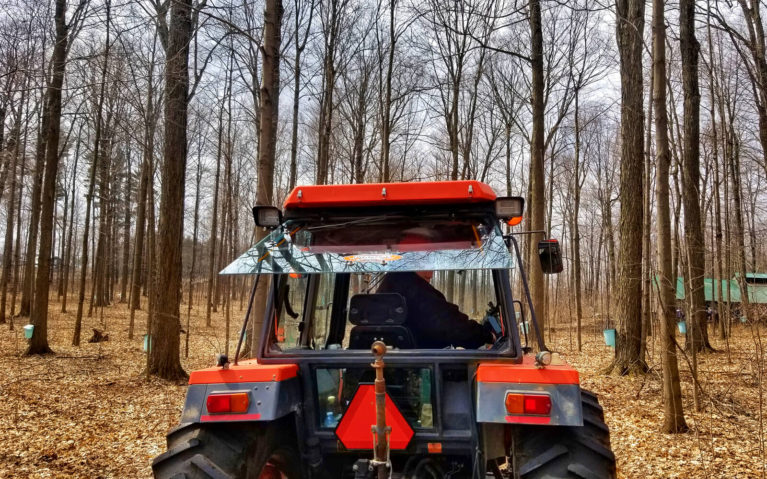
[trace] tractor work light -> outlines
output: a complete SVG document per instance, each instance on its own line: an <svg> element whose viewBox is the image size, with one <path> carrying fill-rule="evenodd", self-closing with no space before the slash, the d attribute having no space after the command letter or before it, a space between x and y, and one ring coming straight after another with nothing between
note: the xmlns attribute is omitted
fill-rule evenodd
<svg viewBox="0 0 767 479"><path fill-rule="evenodd" d="M253 206L252 211L256 226L271 228L274 228L280 225L282 221L282 216L279 208L272 206Z"/></svg>
<svg viewBox="0 0 767 479"><path fill-rule="evenodd" d="M208 412L212 414L221 413L244 413L248 411L249 405L249 398L248 393L242 392L241 393L221 394L213 394L209 396L206 401L206 405Z"/></svg>
<svg viewBox="0 0 767 479"><path fill-rule="evenodd" d="M548 395L534 394L507 393L505 400L505 404L508 414L513 415L520 415L524 414L535 415L550 415L551 409L551 400Z"/></svg>
<svg viewBox="0 0 767 479"><path fill-rule="evenodd" d="M523 216L524 206L524 198L520 197L500 197L495 200L495 206L496 214L502 221L508 221L513 219L520 218Z"/></svg>

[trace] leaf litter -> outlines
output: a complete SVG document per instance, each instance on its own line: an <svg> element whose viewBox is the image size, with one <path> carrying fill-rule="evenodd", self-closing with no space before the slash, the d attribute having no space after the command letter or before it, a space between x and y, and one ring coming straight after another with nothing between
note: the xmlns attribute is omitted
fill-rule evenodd
<svg viewBox="0 0 767 479"><path fill-rule="evenodd" d="M21 327L25 318L15 318L15 330L0 329L0 478L150 478L152 459L166 450L165 434L178 423L187 386L144 376L145 354L142 347L145 312L136 311L136 334L132 340L127 339L129 316L127 306L121 303L104 309L104 324L100 320L100 311L91 318L83 318L83 332L95 327L109 333L109 341L88 344L84 336L80 347L71 346L74 313L59 313L59 305L52 305L49 315L49 342L56 355L21 357L26 345ZM711 342L717 352L698 355L702 410L693 411L691 373L683 357L679 357L685 416L691 432L676 435L659 433L663 418L659 348L651 336L648 351L649 372L646 376L624 377L602 374L612 359L613 351L601 341L601 331L592 325L585 327L582 353L572 346L571 333L557 326L548 345L580 371L582 386L597 393L604 408L620 478L765 478L764 434L760 414L760 387L765 367L756 360L758 348L754 325L736 325L730 342L730 362L723 342L711 331ZM182 364L187 371L213 365L215 354L223 351L225 342L223 312L213 313L213 327L207 329L203 312L193 309L188 360L182 357ZM234 308L229 351L234 352L236 331L242 314ZM181 350L183 355L185 339L182 334Z"/></svg>

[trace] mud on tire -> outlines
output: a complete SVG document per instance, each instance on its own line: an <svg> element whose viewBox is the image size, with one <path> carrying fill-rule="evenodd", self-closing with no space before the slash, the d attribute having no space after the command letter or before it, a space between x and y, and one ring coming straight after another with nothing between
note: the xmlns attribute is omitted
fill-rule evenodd
<svg viewBox="0 0 767 479"><path fill-rule="evenodd" d="M589 479L614 479L616 475L615 457L610 447L609 430L604 421L604 414L595 394L583 389L581 393L584 425L580 427L552 426L525 426L516 429L513 439L514 444L513 449L515 478L523 479L566 478Z"/></svg>
<svg viewBox="0 0 767 479"><path fill-rule="evenodd" d="M266 468L275 468L289 479L298 479L300 474L294 443L284 432L286 428L279 428L277 424L250 423L246 424L204 424L192 423L180 425L168 433L167 438L168 451L153 459L152 467L155 479L257 479Z"/></svg>

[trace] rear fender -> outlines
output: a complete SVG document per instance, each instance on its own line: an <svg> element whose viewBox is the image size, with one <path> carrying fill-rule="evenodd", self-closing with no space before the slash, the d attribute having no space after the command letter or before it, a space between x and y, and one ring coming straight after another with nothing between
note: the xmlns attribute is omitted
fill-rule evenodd
<svg viewBox="0 0 767 479"><path fill-rule="evenodd" d="M482 364L478 366L477 375L476 416L479 423L487 423L578 426L583 426L583 419L578 371L567 365L549 366L542 368L535 367L534 359L526 356L521 364ZM508 393L548 395L551 401L551 411L549 415L512 415L507 412L505 400Z"/></svg>
<svg viewBox="0 0 767 479"><path fill-rule="evenodd" d="M215 368L192 372L190 376L190 382L181 419L181 423L194 422L228 422L273 421L296 411L300 406L300 383L297 376L297 365L262 365L252 361L244 361L227 369ZM207 399L211 394L236 392L247 393L249 401L248 410L242 413L226 413L212 414L207 409Z"/></svg>

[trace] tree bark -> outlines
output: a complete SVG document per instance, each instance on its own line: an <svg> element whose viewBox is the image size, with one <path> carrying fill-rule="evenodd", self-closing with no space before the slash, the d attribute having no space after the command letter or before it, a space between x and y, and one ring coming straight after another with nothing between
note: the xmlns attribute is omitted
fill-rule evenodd
<svg viewBox="0 0 767 479"><path fill-rule="evenodd" d="M666 76L664 0L653 0L653 98L655 114L657 166L656 191L658 242L658 259L659 273L657 279L660 304L659 314L662 349L661 360L662 364L664 419L662 431L666 433L685 432L687 428L683 411L675 338L675 299L676 279L673 274L671 256L672 256L669 182L671 158L668 137L668 119L666 107Z"/></svg>
<svg viewBox="0 0 767 479"><path fill-rule="evenodd" d="M15 121L16 123L13 135L14 147L11 155L9 168L10 186L9 198L6 206L6 227L2 259L2 270L0 280L0 324L6 323L6 308L8 285L12 273L11 266L11 261L13 253L13 235L16 204L17 182L17 177L16 173L20 154L22 111L24 100L25 91L22 89L21 98L19 104L19 113ZM2 148L2 143L0 143L0 148Z"/></svg>
<svg viewBox="0 0 767 479"><path fill-rule="evenodd" d="M289 182L289 190L291 190L296 186L297 176L297 157L300 96L301 62L301 56L306 46L311 28L316 0L310 0L310 10L308 16L308 23L302 41L300 38L300 28L299 1L295 0L294 4L295 26L294 34L295 50L294 69L293 114L291 130L291 148Z"/></svg>
<svg viewBox="0 0 767 479"><path fill-rule="evenodd" d="M261 147L258 168L258 185L256 201L258 205L272 205L275 160L279 106L279 73L281 36L280 35L283 13L282 0L266 0L264 19L263 79L261 87L261 122L260 141ZM260 281L254 300L253 331L260 333L263 322L263 314L258 313L265 310L267 291L267 281ZM260 339L259 334L251 334L251 352L256 353L260 345ZM266 232L261 228L257 228L256 235L257 241L264 237Z"/></svg>
<svg viewBox="0 0 767 479"><path fill-rule="evenodd" d="M157 284L163 286L154 289L155 313L151 322L151 335L152 345L149 356L149 373L168 380L180 380L187 376L180 363L180 312L182 277L182 257L185 177L187 158L187 122L189 75L188 68L189 46L193 32L191 17L192 0L180 0L172 3L170 10L170 25L166 58L164 115L165 119L164 160L162 168L162 182L159 225L159 249L162 253L157 272Z"/></svg>
<svg viewBox="0 0 767 479"><path fill-rule="evenodd" d="M619 230L620 240L618 260L619 268L617 283L617 306L618 324L616 350L616 357L609 369L620 374L643 373L648 368L641 356L641 346L642 250L643 201L644 133L642 58L645 0L617 0L616 5L617 18L616 35L619 51L622 94L621 113L621 161L620 192L621 206Z"/></svg>
<svg viewBox="0 0 767 479"><path fill-rule="evenodd" d="M216 159L216 167L214 181L213 203L209 244L208 276L206 314L206 327L211 327L212 323L211 313L217 311L217 300L214 294L214 288L218 280L215 269L216 261L216 252L218 232L219 187L220 183L220 170L222 153L223 131L223 115L224 109L222 108L219 113L217 150Z"/></svg>
<svg viewBox="0 0 767 479"><path fill-rule="evenodd" d="M63 286L62 291L61 312L66 314L67 310L69 286L69 275L70 267L73 272L75 268L71 265L73 258L74 224L75 196L75 183L78 170L77 166L79 161L81 142L81 136L79 133L75 151L75 159L72 177L71 187L72 195L70 209L69 226L69 230L67 235L66 248L64 259ZM79 128L81 133L84 123L84 121Z"/></svg>
<svg viewBox="0 0 767 479"><path fill-rule="evenodd" d="M51 79L47 91L46 111L48 112L49 120L46 132L46 146L44 180L42 191L40 219L40 246L38 258L38 270L35 282L35 295L30 321L35 327L25 355L52 353L48 343L47 332L50 255L52 239L56 184L59 162L59 145L63 81L65 73L68 36L68 28L66 22L66 0L55 0L55 43L52 55Z"/></svg>
<svg viewBox="0 0 767 479"><path fill-rule="evenodd" d="M539 231L544 229L545 213L545 178L544 157L545 153L544 134L545 122L544 99L544 78L543 45L541 10L540 0L531 0L529 5L530 11L532 88L531 92L532 114L532 124L530 168L530 201L528 225L530 231ZM530 234L528 251L529 263L528 267L529 275L529 287L533 305L537 318L541 335L545 330L546 318L544 312L544 291L545 287L543 274L540 263L537 258L537 242L545 237L541 233ZM531 328L531 342L535 343L535 330Z"/></svg>
<svg viewBox="0 0 767 479"><path fill-rule="evenodd" d="M392 92L392 78L393 64L396 44L395 25L395 16L396 0L389 0L389 10L390 16L389 33L390 39L385 80L385 90L381 136L382 136L382 178L383 182L390 182L390 144L391 122L390 118L391 114Z"/></svg>
<svg viewBox="0 0 767 479"><path fill-rule="evenodd" d="M129 299L128 291L128 287L130 267L130 229L131 223L130 219L131 205L131 192L132 188L131 179L132 166L130 156L130 150L126 147L126 161L127 159L124 197L122 230L123 230L122 246L123 248L121 261L120 294L119 303L127 303Z"/></svg>
<svg viewBox="0 0 767 479"><path fill-rule="evenodd" d="M185 341L185 358L188 358L189 349L190 325L191 312L193 305L194 282L196 263L198 236L199 215L200 195L200 187L202 178L201 159L199 154L198 157L196 179L196 188L194 214L192 256L189 277L189 284Z"/></svg>
<svg viewBox="0 0 767 479"><path fill-rule="evenodd" d="M705 267L705 241L702 228L700 206L700 136L699 132L700 96L698 81L698 60L700 47L695 35L694 0L680 0L680 42L684 100L683 171L682 175L685 237L687 245L687 254L688 274L684 275L689 284L690 293L689 304L691 313L688 318L688 322L696 324L688 324L688 348L695 347L698 351L711 348L708 341L704 287Z"/></svg>

